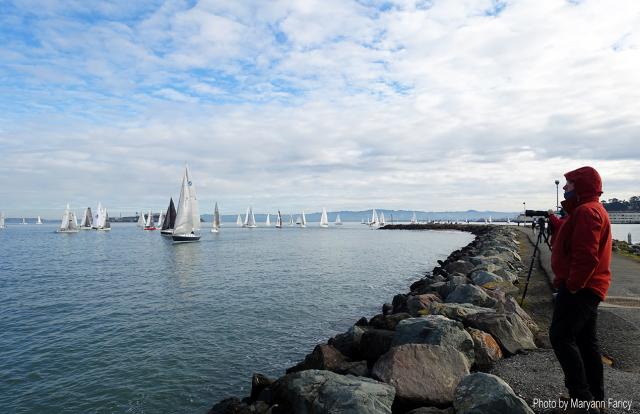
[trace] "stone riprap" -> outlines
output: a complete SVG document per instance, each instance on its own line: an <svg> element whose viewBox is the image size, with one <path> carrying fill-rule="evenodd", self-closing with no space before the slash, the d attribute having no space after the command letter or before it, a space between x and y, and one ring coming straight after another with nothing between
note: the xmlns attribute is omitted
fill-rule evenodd
<svg viewBox="0 0 640 414"><path fill-rule="evenodd" d="M505 226L420 224L422 225L387 226L383 229L436 230L459 230L473 233L476 237L470 244L452 253L436 267L411 285L408 292L398 294L382 306L382 312L369 319L362 318L346 331L317 346L304 360L287 370L287 375L276 380L254 375L251 396L244 399L229 398L213 406L208 414L257 413L421 413L479 413L487 410L501 409L501 403L514 412L531 413L525 402L514 395L509 386L497 377L481 373L501 358L535 348L534 337L538 327L511 295L517 290L518 275L524 268L519 250L516 231Z"/></svg>

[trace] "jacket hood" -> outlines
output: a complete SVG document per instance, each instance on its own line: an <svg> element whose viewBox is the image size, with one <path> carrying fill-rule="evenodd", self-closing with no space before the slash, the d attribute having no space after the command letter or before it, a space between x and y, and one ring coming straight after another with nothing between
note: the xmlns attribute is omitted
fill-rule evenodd
<svg viewBox="0 0 640 414"><path fill-rule="evenodd" d="M583 199L593 197L599 197L602 193L602 181L600 175L593 167L585 166L569 172L564 175L567 180L573 182L575 188L574 190L579 199Z"/></svg>

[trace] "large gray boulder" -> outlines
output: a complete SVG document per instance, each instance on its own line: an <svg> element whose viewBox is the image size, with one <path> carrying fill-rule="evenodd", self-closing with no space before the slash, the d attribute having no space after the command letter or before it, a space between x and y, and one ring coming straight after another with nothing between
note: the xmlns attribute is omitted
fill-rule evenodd
<svg viewBox="0 0 640 414"><path fill-rule="evenodd" d="M336 348L344 355L349 358L358 359L360 346L360 341L365 331L362 327L354 324L347 332L337 335L329 340L328 343Z"/></svg>
<svg viewBox="0 0 640 414"><path fill-rule="evenodd" d="M329 371L315 370L308 370L287 375L279 380L273 385L275 401L286 409L299 414L341 413L358 414L390 414L395 392L393 386L367 378L340 375Z"/></svg>
<svg viewBox="0 0 640 414"><path fill-rule="evenodd" d="M502 282L505 280L496 274L485 270L476 270L471 273L470 278L474 284L480 286L484 286L491 283L498 282Z"/></svg>
<svg viewBox="0 0 640 414"><path fill-rule="evenodd" d="M375 316L369 321L369 325L375 328L379 329L394 330L399 322L412 316L408 313L401 312L403 313L397 313L386 315L379 314Z"/></svg>
<svg viewBox="0 0 640 414"><path fill-rule="evenodd" d="M452 404L454 392L461 378L469 373L469 365L466 357L454 348L434 345L416 344L409 344L394 347L377 361L372 370L373 377L391 385L395 388L398 402L410 406L426 406L430 405L445 406Z"/></svg>
<svg viewBox="0 0 640 414"><path fill-rule="evenodd" d="M518 315L511 313L502 314L493 312L479 313L470 316L464 320L465 325L490 333L498 342L504 351L508 354L514 354L521 351L535 349L534 336L528 327Z"/></svg>
<svg viewBox="0 0 640 414"><path fill-rule="evenodd" d="M432 294L424 294L422 295L410 295L407 299L406 304L410 315L415 317L430 313L430 310L432 303L438 303L442 302L439 296Z"/></svg>
<svg viewBox="0 0 640 414"><path fill-rule="evenodd" d="M414 343L447 346L454 348L463 353L467 357L470 367L474 362L474 345L473 340L470 335L464 328L463 324L459 322L445 317L441 315L430 315L422 317L406 319L400 322L397 327L392 344L392 346L397 346Z"/></svg>
<svg viewBox="0 0 640 414"><path fill-rule="evenodd" d="M312 369L321 370L327 370L342 374L349 374L357 376L365 376L369 373L366 361L352 361L331 345L326 344L322 344L316 346L312 352L306 356L304 360L295 366L286 370L287 373L295 372Z"/></svg>
<svg viewBox="0 0 640 414"><path fill-rule="evenodd" d="M464 284L456 287L455 290L448 295L445 301L448 303L469 303L477 306L490 308L494 307L496 303L495 299L491 298L482 288L472 284Z"/></svg>
<svg viewBox="0 0 640 414"><path fill-rule="evenodd" d="M517 397L509 385L497 376L484 373L475 373L467 376L462 379L455 391L454 407L456 414L534 414L534 411L529 407L525 401Z"/></svg>
<svg viewBox="0 0 640 414"><path fill-rule="evenodd" d="M374 329L367 329L360 340L360 348L359 353L362 358L365 359L371 363L375 362L379 357L390 349L394 336L395 332L390 330Z"/></svg>
<svg viewBox="0 0 640 414"><path fill-rule="evenodd" d="M444 265L444 269L448 274L459 273L465 275L472 271L475 266L474 264L468 261L464 260L458 260L453 262L449 263L445 266Z"/></svg>
<svg viewBox="0 0 640 414"><path fill-rule="evenodd" d="M434 303L431 308L431 314L439 314L451 319L465 323L466 319L473 315L480 313L486 313L495 312L494 309L481 307L472 304L464 303L459 304L457 303Z"/></svg>

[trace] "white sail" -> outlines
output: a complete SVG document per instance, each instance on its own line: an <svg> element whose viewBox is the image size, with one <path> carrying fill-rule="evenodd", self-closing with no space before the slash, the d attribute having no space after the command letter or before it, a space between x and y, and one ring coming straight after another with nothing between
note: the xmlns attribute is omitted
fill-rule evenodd
<svg viewBox="0 0 640 414"><path fill-rule="evenodd" d="M159 214L159 218L156 225L157 228L161 228L163 223L164 217L164 212L161 210Z"/></svg>
<svg viewBox="0 0 640 414"><path fill-rule="evenodd" d="M91 209L88 206L84 211L82 219L80 224L80 228L86 229L91 227L92 223Z"/></svg>
<svg viewBox="0 0 640 414"><path fill-rule="evenodd" d="M188 236L195 233L200 230L200 220L198 204L194 185L190 177L188 166L185 166L185 171L183 176L180 197L178 205L174 233L173 231L175 241L177 237L184 236Z"/></svg>
<svg viewBox="0 0 640 414"><path fill-rule="evenodd" d="M283 222L282 223L282 218L280 210L278 210L277 218L276 219L276 223L275 227L278 228L282 228Z"/></svg>
<svg viewBox="0 0 640 414"><path fill-rule="evenodd" d="M244 224L243 222L243 227L252 228L258 227L256 225L255 217L251 206L247 210L245 217Z"/></svg>
<svg viewBox="0 0 640 414"><path fill-rule="evenodd" d="M321 216L320 221L320 226L324 228L328 227L329 221L328 223L328 218L326 208L323 207Z"/></svg>
<svg viewBox="0 0 640 414"><path fill-rule="evenodd" d="M138 227L145 227L146 225L146 221L144 215L144 214L141 209L139 218L137 224Z"/></svg>
<svg viewBox="0 0 640 414"><path fill-rule="evenodd" d="M5 218L4 213L0 212L0 229L4 229L5 227Z"/></svg>
<svg viewBox="0 0 640 414"><path fill-rule="evenodd" d="M69 204L67 204L66 208L63 214L60 226L57 232L66 233L72 233L78 231L76 218L74 213L70 211Z"/></svg>
<svg viewBox="0 0 640 414"><path fill-rule="evenodd" d="M372 226L374 226L378 224L378 217L375 209L373 209L371 219L369 223Z"/></svg>
<svg viewBox="0 0 640 414"><path fill-rule="evenodd" d="M40 216L37 216L37 220L36 224L43 224L43 223Z"/></svg>
<svg viewBox="0 0 640 414"><path fill-rule="evenodd" d="M26 225L27 223L24 217L22 217L22 223L20 223Z"/></svg>
<svg viewBox="0 0 640 414"><path fill-rule="evenodd" d="M342 220L341 222L340 214L337 214L334 225L342 225Z"/></svg>
<svg viewBox="0 0 640 414"><path fill-rule="evenodd" d="M103 209L104 215L103 213L104 220L103 218L104 221L101 228L98 229L100 230L110 230L111 228L110 224L109 219L108 213L106 208Z"/></svg>
<svg viewBox="0 0 640 414"><path fill-rule="evenodd" d="M384 214L381 210L379 217L379 222L380 226L384 226L386 224Z"/></svg>
<svg viewBox="0 0 640 414"><path fill-rule="evenodd" d="M238 214L236 222L237 226L242 226L243 224L243 220L242 222L241 216L242 215Z"/></svg>
<svg viewBox="0 0 640 414"><path fill-rule="evenodd" d="M290 214L290 217L289 226L294 226L295 222L294 224L294 219L292 214Z"/></svg>
<svg viewBox="0 0 640 414"><path fill-rule="evenodd" d="M306 219L304 211L302 211L301 218L300 226L302 227L306 227Z"/></svg>
<svg viewBox="0 0 640 414"><path fill-rule="evenodd" d="M220 219L218 206L216 201L215 205L212 223L212 227L211 231L214 232L218 232L220 227Z"/></svg>
<svg viewBox="0 0 640 414"><path fill-rule="evenodd" d="M270 227L271 225L270 219L270 215L271 214L267 213L266 221L265 222L265 226Z"/></svg>
<svg viewBox="0 0 640 414"><path fill-rule="evenodd" d="M417 222L416 214L414 211L413 214L411 221L411 224L416 224Z"/></svg>

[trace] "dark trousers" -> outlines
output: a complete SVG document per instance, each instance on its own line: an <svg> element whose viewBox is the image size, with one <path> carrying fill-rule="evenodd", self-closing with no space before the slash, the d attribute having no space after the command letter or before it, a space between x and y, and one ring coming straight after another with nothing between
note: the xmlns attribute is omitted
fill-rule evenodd
<svg viewBox="0 0 640 414"><path fill-rule="evenodd" d="M565 375L565 385L569 391L570 397L582 400L604 400L603 366L596 336L596 328L598 308L600 301L599 296L589 289L582 289L572 295L564 286L559 291L556 299L553 317L549 333L550 340L556 355Z"/></svg>

